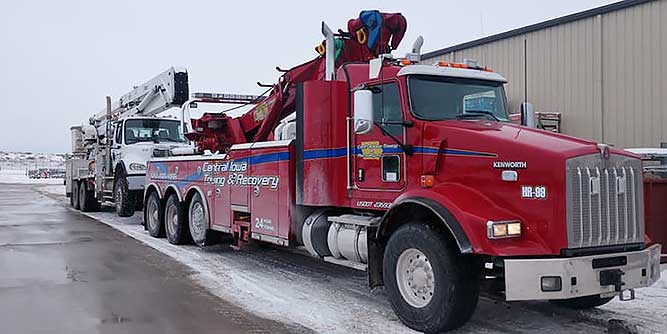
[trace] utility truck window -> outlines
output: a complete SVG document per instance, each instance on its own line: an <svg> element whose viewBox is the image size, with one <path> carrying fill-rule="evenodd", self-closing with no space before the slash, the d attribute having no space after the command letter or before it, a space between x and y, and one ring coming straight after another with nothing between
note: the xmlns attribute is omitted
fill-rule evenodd
<svg viewBox="0 0 667 334"><path fill-rule="evenodd" d="M184 142L185 140L181 130L181 122L174 120L150 119L134 119L125 121L125 138L126 144L131 144L139 142Z"/></svg>
<svg viewBox="0 0 667 334"><path fill-rule="evenodd" d="M408 82L411 108L411 112L418 118L428 120L475 119L488 119L496 121L509 121L502 83L482 80L459 78L449 78L417 75L409 77Z"/></svg>

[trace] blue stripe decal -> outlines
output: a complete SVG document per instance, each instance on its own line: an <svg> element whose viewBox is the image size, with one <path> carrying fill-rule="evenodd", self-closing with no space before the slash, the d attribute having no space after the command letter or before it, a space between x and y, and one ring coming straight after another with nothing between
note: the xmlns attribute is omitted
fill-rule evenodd
<svg viewBox="0 0 667 334"><path fill-rule="evenodd" d="M331 158L346 156L347 152L347 148L340 148L336 149L317 149L304 151L303 159L306 160L314 159Z"/></svg>
<svg viewBox="0 0 667 334"><path fill-rule="evenodd" d="M469 151L454 149L441 149L441 153L445 155L465 156L474 157L497 157L497 155L492 153L479 152ZM431 147L415 147L414 149L415 153L428 154L437 154L439 149Z"/></svg>
<svg viewBox="0 0 667 334"><path fill-rule="evenodd" d="M347 148L339 148L335 149L317 149L304 151L304 160L320 159L327 158L334 158L346 156L347 152ZM445 155L463 156L472 157L497 157L497 155L492 153L478 152L453 149L442 149L441 153ZM413 147L415 153L420 154L437 154L439 149L431 147L419 147ZM403 150L399 147L383 147L383 154L398 154L403 153ZM353 155L361 154L361 148L351 148Z"/></svg>
<svg viewBox="0 0 667 334"><path fill-rule="evenodd" d="M195 181L199 180L203 177L203 173L201 172L196 172L192 174L187 176L186 176L184 180L181 180L176 182L176 186L179 190L189 185Z"/></svg>
<svg viewBox="0 0 667 334"><path fill-rule="evenodd" d="M252 156L235 159L234 162L246 162L250 165L272 162L288 160L291 158L289 152L280 152L278 153L274 153Z"/></svg>

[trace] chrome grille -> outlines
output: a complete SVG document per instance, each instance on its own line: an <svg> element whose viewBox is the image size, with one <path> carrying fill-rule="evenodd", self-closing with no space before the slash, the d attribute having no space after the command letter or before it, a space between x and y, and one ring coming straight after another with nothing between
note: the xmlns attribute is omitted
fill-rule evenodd
<svg viewBox="0 0 667 334"><path fill-rule="evenodd" d="M611 155L608 160L603 160L601 154L592 154L569 159L566 163L566 208L568 243L568 248L580 248L643 242L644 234L643 189L640 160L619 155Z"/></svg>

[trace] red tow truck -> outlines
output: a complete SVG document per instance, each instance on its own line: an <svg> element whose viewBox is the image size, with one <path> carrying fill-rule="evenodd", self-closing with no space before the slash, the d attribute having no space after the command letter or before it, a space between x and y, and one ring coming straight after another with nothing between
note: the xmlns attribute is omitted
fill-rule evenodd
<svg viewBox="0 0 667 334"><path fill-rule="evenodd" d="M285 247L304 247L309 253L326 261L367 271L370 287L383 286L398 317L410 328L430 333L454 329L468 321L475 309L482 281L491 281L496 293L506 300L550 300L563 307L590 308L603 305L616 296L624 300L634 298L634 289L651 285L660 278L660 244L651 245L645 236L641 161L633 153L585 140L512 124L509 119L503 76L473 62L419 64L420 37L405 58L393 58L389 53L401 41L407 25L402 15L366 11L348 22L348 30L335 33L323 23L324 42L316 48L320 55L314 60L282 72L279 82L271 87L267 97L250 101L255 106L239 118L220 113L208 113L191 121L188 136L201 154L155 158L149 162L146 178L144 223L154 237L166 236L171 243L212 244L220 234L232 234L236 248L250 242L266 242ZM224 96L213 93L206 98L214 103Z"/></svg>

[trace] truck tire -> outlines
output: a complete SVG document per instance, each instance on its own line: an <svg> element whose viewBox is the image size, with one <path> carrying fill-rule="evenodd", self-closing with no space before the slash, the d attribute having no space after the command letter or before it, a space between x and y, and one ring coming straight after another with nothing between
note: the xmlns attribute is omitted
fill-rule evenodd
<svg viewBox="0 0 667 334"><path fill-rule="evenodd" d="M99 210L100 205L98 201L94 197L94 192L86 189L86 185L84 180L79 186L79 193L78 197L80 210L84 212L91 212Z"/></svg>
<svg viewBox="0 0 667 334"><path fill-rule="evenodd" d="M88 206L89 201L87 197L87 191L85 181L79 184L79 192L78 190L79 196L78 194L79 207L82 212L87 212L90 210Z"/></svg>
<svg viewBox="0 0 667 334"><path fill-rule="evenodd" d="M615 297L607 297L603 298L598 295L594 295L590 296L586 296L573 298L569 299L555 300L550 300L551 303L560 307L579 310L589 309L601 306L611 301Z"/></svg>
<svg viewBox="0 0 667 334"><path fill-rule="evenodd" d="M77 210L80 208L79 197L79 182L77 181L73 181L72 185L71 202L73 208Z"/></svg>
<svg viewBox="0 0 667 334"><path fill-rule="evenodd" d="M147 200L146 207L144 210L144 220L145 226L151 236L156 238L165 236L164 217L164 212L161 201L156 191L152 191L149 195Z"/></svg>
<svg viewBox="0 0 667 334"><path fill-rule="evenodd" d="M165 204L164 217L165 230L168 241L173 244L179 245L185 243L189 234L187 226L186 216L182 207L176 194L172 194L168 198Z"/></svg>
<svg viewBox="0 0 667 334"><path fill-rule="evenodd" d="M114 199L116 211L117 215L121 217L131 217L134 213L134 205L136 201L134 197L134 193L129 191L127 180L123 177L119 177L116 181L114 185Z"/></svg>
<svg viewBox="0 0 667 334"><path fill-rule="evenodd" d="M192 239L195 244L201 247L215 244L219 242L219 234L215 231L209 229L209 214L199 193L196 193L191 200L188 209L188 216L189 228Z"/></svg>
<svg viewBox="0 0 667 334"><path fill-rule="evenodd" d="M427 333L443 332L460 327L470 319L476 307L479 294L479 281L478 270L471 259L464 257L444 235L429 225L418 223L411 223L399 227L391 236L385 249L383 264L383 274L385 285L392 308L404 324L413 329Z"/></svg>

